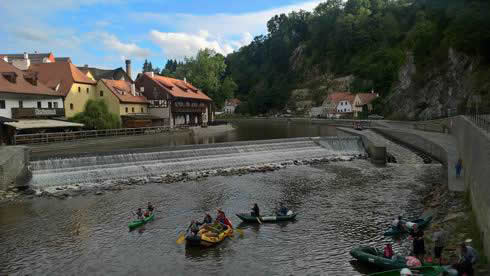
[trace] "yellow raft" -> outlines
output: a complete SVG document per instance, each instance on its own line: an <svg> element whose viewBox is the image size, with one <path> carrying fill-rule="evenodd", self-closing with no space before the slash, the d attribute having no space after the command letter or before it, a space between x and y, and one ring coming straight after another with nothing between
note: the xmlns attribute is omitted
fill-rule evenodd
<svg viewBox="0 0 490 276"><path fill-rule="evenodd" d="M187 234L186 239L186 245L193 246L203 246L207 247L215 245L221 242L226 238L231 236L233 233L233 228L228 227L225 231L221 231L217 233L211 230L211 227L202 227L196 235Z"/></svg>

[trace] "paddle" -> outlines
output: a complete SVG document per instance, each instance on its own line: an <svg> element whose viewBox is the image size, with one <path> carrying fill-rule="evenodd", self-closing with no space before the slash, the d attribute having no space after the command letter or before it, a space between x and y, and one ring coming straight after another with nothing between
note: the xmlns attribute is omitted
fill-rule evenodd
<svg viewBox="0 0 490 276"><path fill-rule="evenodd" d="M260 221L259 217L256 217L257 220L259 224L262 224L261 219Z"/></svg>
<svg viewBox="0 0 490 276"><path fill-rule="evenodd" d="M185 236L183 232L181 231L179 235L177 241L176 239L176 243L180 245L184 243L185 241Z"/></svg>

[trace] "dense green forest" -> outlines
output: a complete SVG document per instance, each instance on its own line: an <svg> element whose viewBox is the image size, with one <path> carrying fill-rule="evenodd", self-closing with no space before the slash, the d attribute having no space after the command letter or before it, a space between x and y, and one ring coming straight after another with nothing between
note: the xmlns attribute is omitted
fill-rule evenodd
<svg viewBox="0 0 490 276"><path fill-rule="evenodd" d="M267 24L268 34L256 37L251 44L226 57L227 73L239 86L235 96L248 103L240 107L241 111L254 114L281 110L285 107L291 90L325 73L341 76L352 74L356 77L352 88L354 92L368 91L373 89L386 97L391 91L393 82L397 80L399 67L404 63L407 50L414 54L418 74L447 58L448 48L452 47L471 56L479 58L481 65L488 64L490 59L490 0L328 0L316 7L313 12L298 11L274 16Z"/></svg>

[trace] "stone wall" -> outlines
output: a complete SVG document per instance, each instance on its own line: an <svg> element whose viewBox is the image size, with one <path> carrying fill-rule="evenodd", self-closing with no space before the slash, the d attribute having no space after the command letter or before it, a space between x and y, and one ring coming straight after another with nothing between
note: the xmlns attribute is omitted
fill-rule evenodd
<svg viewBox="0 0 490 276"><path fill-rule="evenodd" d="M11 185L18 186L22 186L26 184L30 177L30 174L28 168L28 164L30 156L30 151L27 147L19 146L0 146L0 190L5 190Z"/></svg>
<svg viewBox="0 0 490 276"><path fill-rule="evenodd" d="M486 256L490 256L490 134L477 127L467 117L459 116L452 119L451 128L451 132L456 138L463 163L465 186L470 192L470 196L472 207L478 222L484 243L485 252Z"/></svg>
<svg viewBox="0 0 490 276"><path fill-rule="evenodd" d="M364 134L362 132L341 127L337 127L338 132L343 132L347 134L356 136L361 137L362 142L364 147L368 153L371 161L375 164L386 164L387 158L387 153L386 146L379 144L372 140Z"/></svg>

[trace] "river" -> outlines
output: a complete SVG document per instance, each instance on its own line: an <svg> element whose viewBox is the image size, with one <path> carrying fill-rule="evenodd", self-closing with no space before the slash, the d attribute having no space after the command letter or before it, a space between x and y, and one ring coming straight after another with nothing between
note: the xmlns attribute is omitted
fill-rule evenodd
<svg viewBox="0 0 490 276"><path fill-rule="evenodd" d="M354 262L348 251L355 245L375 245L381 247L387 240L381 235L395 215L416 216L422 211L421 197L428 184L439 181L440 164L425 165L421 162L389 164L385 167L378 167L365 160L304 166L294 166L268 173L256 173L237 176L215 176L192 181L164 184L152 183L101 195L76 196L65 200L38 198L10 203L0 207L0 274L41 275L195 275L203 274L234 275L364 275L374 270ZM215 212L218 207L223 209L231 219L234 225L244 229L244 236L237 235L213 248L203 249L189 249L175 243L179 230L183 230L191 219L201 219L205 211ZM297 221L288 223L255 225L241 224L235 213L247 211L257 202L264 214L273 210L281 201L298 213ZM131 211L144 204L149 200L157 207L157 219L138 231L128 232L127 227ZM409 243L394 246L396 252L406 253ZM410 155L405 149L392 145L393 151ZM258 126L255 131L267 132ZM250 129L238 128L249 134ZM304 131L310 133L307 126Z"/></svg>

